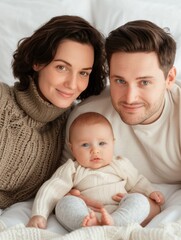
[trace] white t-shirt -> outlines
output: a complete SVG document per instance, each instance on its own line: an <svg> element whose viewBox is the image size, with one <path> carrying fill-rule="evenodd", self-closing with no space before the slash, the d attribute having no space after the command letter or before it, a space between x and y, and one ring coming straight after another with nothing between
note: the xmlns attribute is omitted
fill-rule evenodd
<svg viewBox="0 0 181 240"><path fill-rule="evenodd" d="M148 178L152 183L167 183L174 184L181 183L181 82L176 82L171 90L166 92L165 97L165 105L162 114L158 120L151 124L145 125L137 125L129 126L122 121L119 115L112 106L110 94L108 86L100 95L89 97L88 99L76 106L70 115L67 123L66 136L66 141L68 141L69 129L72 121L81 113L91 111L97 112L105 116L111 122L116 140L115 143L115 150L114 155L120 155L129 159L139 172ZM67 145L65 146L63 160L65 161L70 157L72 157Z"/></svg>

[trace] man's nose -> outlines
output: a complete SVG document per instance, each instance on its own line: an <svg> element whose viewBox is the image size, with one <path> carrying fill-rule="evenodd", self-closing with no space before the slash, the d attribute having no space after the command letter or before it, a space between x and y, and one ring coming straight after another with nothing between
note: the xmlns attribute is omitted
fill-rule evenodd
<svg viewBox="0 0 181 240"><path fill-rule="evenodd" d="M136 88L134 87L128 87L126 93L126 102L130 104L134 102L135 102L136 98L137 100L137 95L138 93Z"/></svg>

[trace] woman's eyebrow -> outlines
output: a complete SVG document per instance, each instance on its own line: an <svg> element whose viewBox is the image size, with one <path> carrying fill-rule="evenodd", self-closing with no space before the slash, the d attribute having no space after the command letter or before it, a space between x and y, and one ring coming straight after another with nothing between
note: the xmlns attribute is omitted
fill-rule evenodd
<svg viewBox="0 0 181 240"><path fill-rule="evenodd" d="M69 66L72 66L70 63L62 59L55 59L52 61L58 62L59 61L64 63ZM81 68L84 70L92 70L92 67L84 67L86 68Z"/></svg>

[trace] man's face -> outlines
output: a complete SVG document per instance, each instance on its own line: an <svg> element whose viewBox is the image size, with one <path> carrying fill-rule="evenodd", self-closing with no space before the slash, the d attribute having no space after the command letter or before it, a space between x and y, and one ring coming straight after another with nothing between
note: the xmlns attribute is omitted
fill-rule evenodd
<svg viewBox="0 0 181 240"><path fill-rule="evenodd" d="M113 54L111 59L110 66L110 87L112 103L114 107L119 114L121 118L125 123L130 125L141 124L148 124L153 122L158 119L163 109L164 103L164 98L166 89L170 89L174 82L175 76L175 68L171 69L166 79L165 78L163 72L160 68L157 56L154 52L147 53L143 52L135 53L128 53L118 52Z"/></svg>

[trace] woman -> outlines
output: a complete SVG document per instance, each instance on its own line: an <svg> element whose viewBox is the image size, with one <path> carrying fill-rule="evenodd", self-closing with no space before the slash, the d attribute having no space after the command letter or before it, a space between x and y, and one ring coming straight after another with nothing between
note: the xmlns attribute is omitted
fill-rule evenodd
<svg viewBox="0 0 181 240"><path fill-rule="evenodd" d="M61 163L61 154L64 138L63 128L71 105L77 100L82 100L91 95L99 94L106 84L106 74L104 50L104 43L102 35L85 20L77 16L71 16L66 15L55 17L42 26L29 37L23 39L18 43L18 47L13 56L13 61L12 65L14 77L19 79L12 88L4 83L0 83L0 136L1 140L0 145L0 208L4 209L15 203L32 198L45 180L47 180Z"/></svg>

